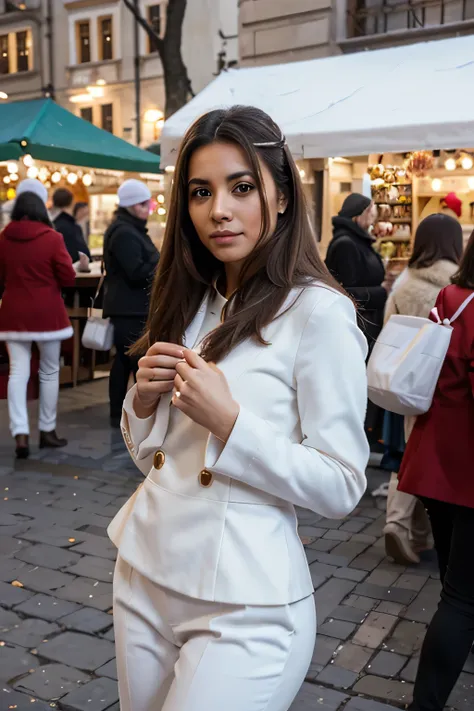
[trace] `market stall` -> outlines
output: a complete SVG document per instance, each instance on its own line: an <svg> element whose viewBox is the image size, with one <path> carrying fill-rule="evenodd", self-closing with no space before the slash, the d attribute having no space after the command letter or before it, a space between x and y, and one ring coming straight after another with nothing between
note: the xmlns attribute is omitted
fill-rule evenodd
<svg viewBox="0 0 474 711"><path fill-rule="evenodd" d="M89 206L90 218L88 239L92 254L98 261L92 264L90 273L78 274L75 287L68 292L66 301L74 332L73 338L63 344L63 367L61 375L62 382L76 385L78 381L93 378L96 359L95 354L81 348L81 335L87 316L87 308L99 282L103 236L116 208L116 193L119 186L126 178L134 177L147 182L153 196L150 219L150 233L157 245L161 243L166 217L164 184L158 156L138 148L76 116L49 99L3 104L0 113L0 215L5 223L9 218L9 211L16 194L16 185L26 177L39 179L49 191L50 198L57 187L67 187L73 192L76 202L84 202Z"/></svg>

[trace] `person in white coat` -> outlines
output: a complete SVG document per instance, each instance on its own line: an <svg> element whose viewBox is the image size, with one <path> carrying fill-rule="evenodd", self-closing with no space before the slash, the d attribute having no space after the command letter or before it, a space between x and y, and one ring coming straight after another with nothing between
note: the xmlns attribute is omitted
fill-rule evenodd
<svg viewBox="0 0 474 711"><path fill-rule="evenodd" d="M461 224L452 217L444 213L430 215L420 222L415 235L413 253L408 267L400 276L395 283L386 305L385 322L393 315L398 314L427 318L434 307L440 291L448 285L459 267L463 251L463 238ZM398 473L392 472L388 491L386 525L384 530L386 553L401 565L420 563L419 553L433 547L430 523L424 507L418 498L398 490ZM415 418L405 418L405 438L407 441L412 429Z"/></svg>
<svg viewBox="0 0 474 711"><path fill-rule="evenodd" d="M287 711L304 680L314 650L316 621L311 577L297 527L295 505L335 519L349 515L364 493L369 450L364 430L367 389L365 369L366 340L357 326L355 307L321 262L310 223L298 170L278 126L260 109L236 107L203 115L187 132L178 156L162 254L152 293L146 333L133 350L142 356L135 385L126 396L121 427L129 452L146 478L109 526L109 535L119 549L114 582L114 617L121 710L131 711Z"/></svg>

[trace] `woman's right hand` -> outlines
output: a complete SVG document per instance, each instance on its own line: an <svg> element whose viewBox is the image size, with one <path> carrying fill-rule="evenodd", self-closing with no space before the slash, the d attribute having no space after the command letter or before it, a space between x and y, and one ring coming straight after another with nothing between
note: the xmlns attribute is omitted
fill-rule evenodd
<svg viewBox="0 0 474 711"><path fill-rule="evenodd" d="M173 390L176 373L176 364L184 359L183 347L174 344L162 342L157 342L150 347L145 356L139 360L139 368L137 374L137 390L134 403L134 409L137 416L142 419L151 416L156 409L162 395Z"/></svg>

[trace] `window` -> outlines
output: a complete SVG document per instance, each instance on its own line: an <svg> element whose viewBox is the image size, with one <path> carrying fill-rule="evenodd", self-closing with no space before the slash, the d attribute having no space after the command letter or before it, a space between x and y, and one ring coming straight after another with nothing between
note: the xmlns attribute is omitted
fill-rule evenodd
<svg viewBox="0 0 474 711"><path fill-rule="evenodd" d="M91 123L93 123L93 111L92 107L82 107L80 110L80 115L82 119Z"/></svg>
<svg viewBox="0 0 474 711"><path fill-rule="evenodd" d="M90 34L90 21L82 21L77 23L77 34L78 56L77 60L79 64L88 63L91 61Z"/></svg>
<svg viewBox="0 0 474 711"><path fill-rule="evenodd" d="M20 72L28 71L30 67L29 66L29 60L28 31L16 32L17 63L17 71Z"/></svg>
<svg viewBox="0 0 474 711"><path fill-rule="evenodd" d="M9 51L9 42L8 35L0 35L0 74L9 74L10 70Z"/></svg>
<svg viewBox="0 0 474 711"><path fill-rule="evenodd" d="M112 18L110 17L99 19L99 37L100 59L104 61L113 59L113 48L112 25Z"/></svg>
<svg viewBox="0 0 474 711"><path fill-rule="evenodd" d="M148 6L148 23L159 37L162 37L164 33L164 15L165 5L161 3ZM148 37L148 53L152 53L156 52L156 47L150 37Z"/></svg>
<svg viewBox="0 0 474 711"><path fill-rule="evenodd" d="M101 106L101 125L103 129L113 134L113 104L105 104Z"/></svg>

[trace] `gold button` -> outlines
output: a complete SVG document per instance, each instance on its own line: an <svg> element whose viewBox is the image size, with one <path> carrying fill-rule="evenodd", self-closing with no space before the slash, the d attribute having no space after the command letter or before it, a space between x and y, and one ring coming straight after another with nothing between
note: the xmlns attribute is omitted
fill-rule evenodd
<svg viewBox="0 0 474 711"><path fill-rule="evenodd" d="M157 450L154 456L154 468L158 470L162 468L164 466L165 460L165 453L161 450Z"/></svg>
<svg viewBox="0 0 474 711"><path fill-rule="evenodd" d="M200 472L199 477L199 481L201 486L206 487L206 488L211 486L213 481L213 474L207 470L205 469Z"/></svg>

